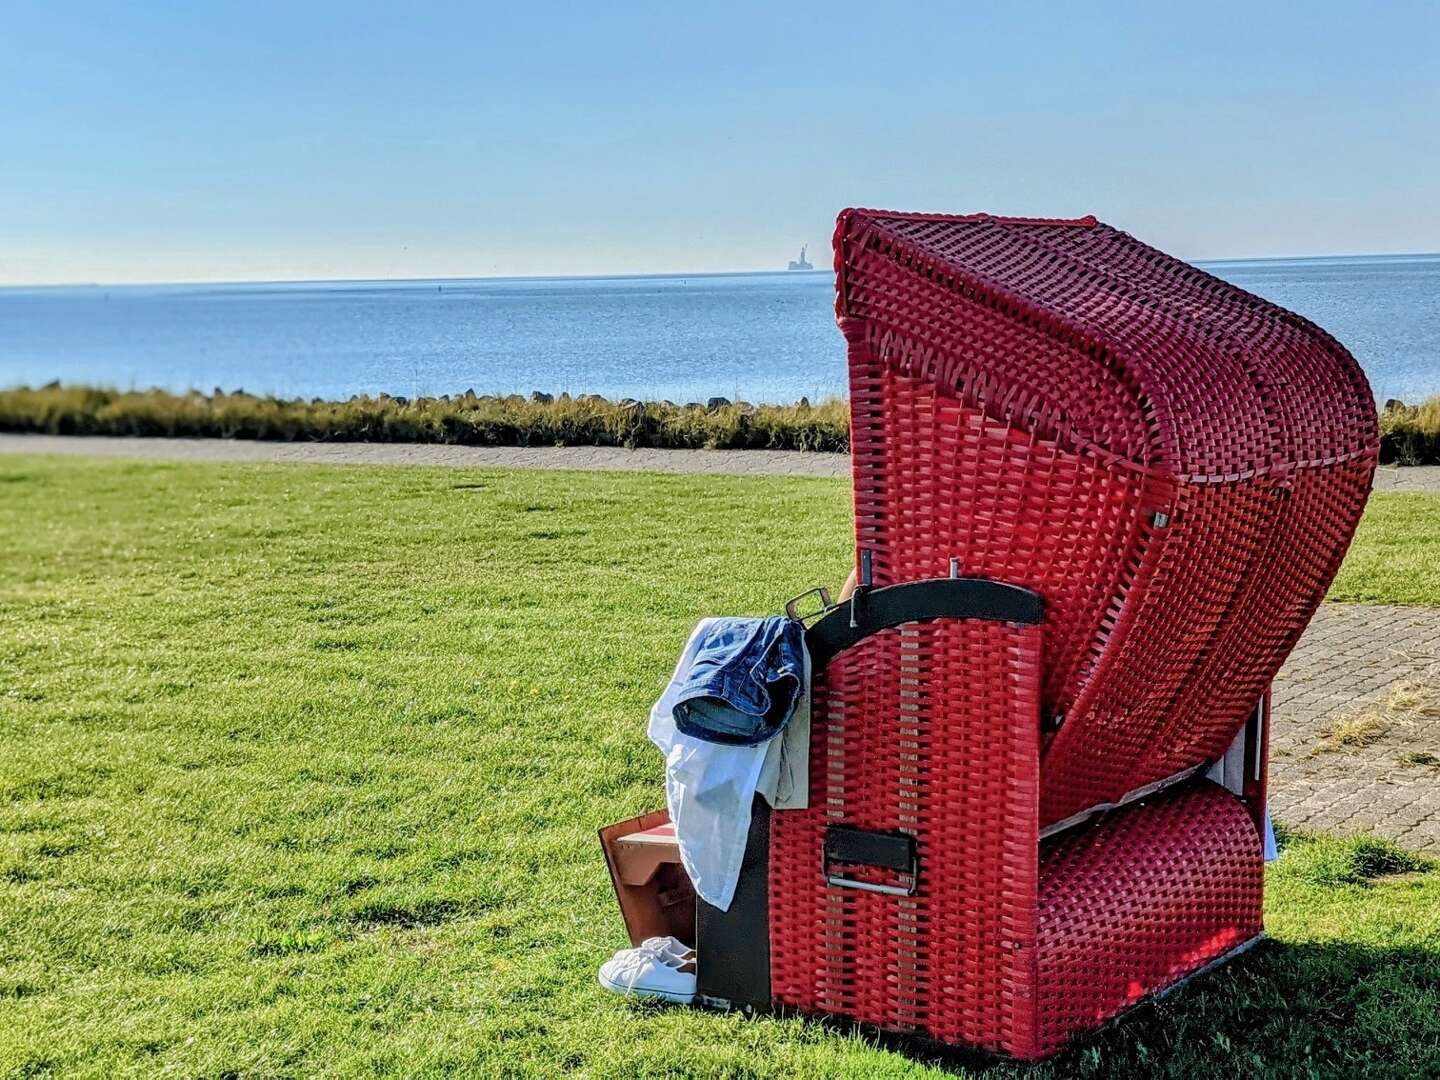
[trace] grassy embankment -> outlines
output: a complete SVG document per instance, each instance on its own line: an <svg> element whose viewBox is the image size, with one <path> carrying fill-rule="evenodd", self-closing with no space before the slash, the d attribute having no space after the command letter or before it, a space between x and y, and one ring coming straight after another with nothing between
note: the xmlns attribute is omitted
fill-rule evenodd
<svg viewBox="0 0 1440 1080"><path fill-rule="evenodd" d="M176 465L0 457L0 473L0 979L0 1076L441 1075L942 1076L888 1050L805 1023L633 1006L600 991L593 970L624 939L593 830L660 803L660 760L643 738L644 715L691 623L705 612L763 612L805 587L843 577L849 540L849 495L842 481L445 470ZM999 1076L1414 1076L1440 1071L1440 869L1379 843L1295 837L1268 876L1269 945L1033 1071L999 1067ZM1335 595L1439 601L1440 561L1440 498L1378 496Z"/></svg>
<svg viewBox="0 0 1440 1080"><path fill-rule="evenodd" d="M289 400L234 393L176 395L160 391L122 392L84 387L50 386L44 388L0 390L0 431L133 436L186 436L298 441L438 442L483 445L587 445L676 448L746 448L839 451L848 449L848 410L843 400L787 406L733 404L711 409L698 405L610 402L592 395L549 401L467 394L417 399L357 397L346 402ZM1387 411L1381 418L1383 461L1407 464L1440 463L1440 400L1439 396L1417 406Z"/></svg>
<svg viewBox="0 0 1440 1080"><path fill-rule="evenodd" d="M584 445L681 448L745 448L838 451L848 449L848 406L839 400L787 406L731 404L715 408L658 403L617 403L594 396L537 401L516 395L505 397L465 395L415 399L358 397L346 402L286 400L242 394L175 395L159 391L119 392L78 387L0 390L0 431L137 436L187 436L300 441L430 442L481 445Z"/></svg>

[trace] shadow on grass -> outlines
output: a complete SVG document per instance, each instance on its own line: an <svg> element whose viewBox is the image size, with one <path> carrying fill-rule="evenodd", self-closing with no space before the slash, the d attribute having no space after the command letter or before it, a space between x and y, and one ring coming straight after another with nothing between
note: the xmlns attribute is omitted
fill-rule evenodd
<svg viewBox="0 0 1440 1080"><path fill-rule="evenodd" d="M1440 952L1419 948L1379 948L1346 943L1281 944L1267 939L1248 953L1159 1000L1136 1007L1099 1030L1076 1039L1064 1052L1038 1065L1022 1064L966 1050L948 1049L862 1028L857 1034L878 1048L961 1075L1047 1077L1399 1077L1440 1076ZM856 1033L854 1026L819 1022L840 1033Z"/></svg>

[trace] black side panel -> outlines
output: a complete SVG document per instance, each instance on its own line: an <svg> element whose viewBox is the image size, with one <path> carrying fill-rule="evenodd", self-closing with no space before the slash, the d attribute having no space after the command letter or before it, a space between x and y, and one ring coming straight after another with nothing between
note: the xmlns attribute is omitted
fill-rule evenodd
<svg viewBox="0 0 1440 1080"><path fill-rule="evenodd" d="M697 898L696 918L697 994L702 1004L763 1010L770 1007L770 961L768 927L768 861L770 807L761 796L755 796L748 839L736 892L729 910L722 912Z"/></svg>

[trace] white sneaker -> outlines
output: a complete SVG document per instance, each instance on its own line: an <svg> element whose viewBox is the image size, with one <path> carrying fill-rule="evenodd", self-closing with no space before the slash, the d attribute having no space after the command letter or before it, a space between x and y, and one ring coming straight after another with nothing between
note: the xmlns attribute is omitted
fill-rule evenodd
<svg viewBox="0 0 1440 1080"><path fill-rule="evenodd" d="M695 953L673 937L652 937L636 947L619 951L600 968L598 978L601 985L612 992L632 996L658 999L680 1004L692 1004L696 988Z"/></svg>

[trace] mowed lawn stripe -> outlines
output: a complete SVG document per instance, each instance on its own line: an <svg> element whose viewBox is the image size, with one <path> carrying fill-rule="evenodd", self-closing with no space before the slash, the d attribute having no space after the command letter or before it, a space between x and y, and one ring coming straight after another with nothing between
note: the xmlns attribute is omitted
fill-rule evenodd
<svg viewBox="0 0 1440 1080"><path fill-rule="evenodd" d="M409 469L163 464L14 457L0 466L0 1075L643 1075L928 1075L931 1069L864 1040L805 1023L630 1006L596 987L594 969L624 938L594 834L598 826L661 804L660 759L644 738L645 715L694 620L712 613L766 613L801 589L842 580L851 548L849 488L838 480ZM1278 944L1081 1045L1056 1066L1061 1074L1128 1075L1237 1063L1251 1072L1437 1066L1440 873L1383 844L1296 838L1270 878L1270 925ZM1436 580L1408 570L1387 576L1397 545L1424 567L1440 499L1378 496L1335 595L1431 603Z"/></svg>

